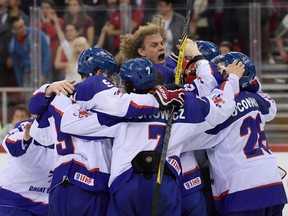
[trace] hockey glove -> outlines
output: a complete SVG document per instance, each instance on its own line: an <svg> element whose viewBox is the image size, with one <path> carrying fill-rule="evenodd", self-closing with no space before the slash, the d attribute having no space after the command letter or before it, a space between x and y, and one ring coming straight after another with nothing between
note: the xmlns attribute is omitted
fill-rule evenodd
<svg viewBox="0 0 288 216"><path fill-rule="evenodd" d="M185 90L181 88L182 89L169 90L165 87L161 85L158 85L154 87L155 93L154 91L154 96L158 102L159 104L159 109L162 110L171 110L173 106L174 108L174 110L178 110L184 103L184 100Z"/></svg>

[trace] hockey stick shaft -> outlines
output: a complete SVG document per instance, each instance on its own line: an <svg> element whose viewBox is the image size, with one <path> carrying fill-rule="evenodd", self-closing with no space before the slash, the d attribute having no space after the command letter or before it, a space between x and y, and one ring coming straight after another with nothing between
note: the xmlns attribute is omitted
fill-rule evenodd
<svg viewBox="0 0 288 216"><path fill-rule="evenodd" d="M169 114L165 132L163 145L158 170L156 184L154 190L152 207L151 214L152 216L156 216L157 214L158 207L160 196L160 192L163 175L164 170L166 161L166 157L168 148L169 139L170 139L172 123L174 110L174 106L173 108ZM191 13L192 7L192 0L187 0L187 7L186 16L184 24L183 34L182 34L180 47L177 64L175 72L175 84L179 84L180 82L180 74L184 57L184 53L185 51L188 32Z"/></svg>
<svg viewBox="0 0 288 216"><path fill-rule="evenodd" d="M190 20L192 4L192 0L187 0L187 10L184 25L184 27L180 43L180 47L179 51L177 64L175 72L175 84L180 84L180 78L184 56L186 45L187 38L188 34Z"/></svg>
<svg viewBox="0 0 288 216"><path fill-rule="evenodd" d="M154 190L152 208L151 215L154 216L156 216L160 197L160 192L163 174L165 166L166 161L166 157L168 148L168 143L170 138L171 132L172 123L174 110L174 106L173 108L169 113L168 120L166 126L164 140L161 155L158 170L156 184Z"/></svg>

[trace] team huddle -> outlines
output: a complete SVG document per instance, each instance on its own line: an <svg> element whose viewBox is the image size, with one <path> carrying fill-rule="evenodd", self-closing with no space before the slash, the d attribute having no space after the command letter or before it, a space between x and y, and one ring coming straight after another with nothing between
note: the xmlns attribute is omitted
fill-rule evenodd
<svg viewBox="0 0 288 216"><path fill-rule="evenodd" d="M163 22L160 18L155 18L152 22L139 28L135 33L121 36L120 54L127 60L120 66L119 73L115 58L107 51L101 48L89 48L80 55L78 62L78 71L83 81L74 85L74 81L65 80L43 85L33 93L28 107L34 119L21 122L4 138L3 146L10 156L8 165L0 176L0 215L74 216L127 215L199 216L214 215L237 216L241 215L280 216L287 199L275 157L269 148L264 132L265 122L271 121L276 115L277 108L274 100L267 94L261 91L261 85L256 75L255 66L251 58L241 52L230 52L221 56L217 46L213 42L187 40L180 86L174 83L174 70L177 64L177 53L165 57L164 46L166 38ZM216 212L211 213L209 198L203 195L203 178L195 156L195 150L204 150L209 162L212 205ZM155 203L155 189L162 149L167 144L167 149L156 212L151 211ZM167 120L172 115L171 130L167 132Z"/></svg>

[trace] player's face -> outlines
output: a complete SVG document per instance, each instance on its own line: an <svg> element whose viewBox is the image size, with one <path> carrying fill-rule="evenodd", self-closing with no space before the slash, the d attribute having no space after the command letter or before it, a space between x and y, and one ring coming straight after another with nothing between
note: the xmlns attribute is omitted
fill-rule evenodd
<svg viewBox="0 0 288 216"><path fill-rule="evenodd" d="M143 48L139 48L138 51L138 52L142 57L146 57L147 58L155 64L165 64L165 54L164 43L163 39L160 34L154 34L146 36L143 42Z"/></svg>
<svg viewBox="0 0 288 216"><path fill-rule="evenodd" d="M26 112L21 110L16 110L13 116L13 118L12 123L15 124L19 122L30 118L30 116L28 116Z"/></svg>

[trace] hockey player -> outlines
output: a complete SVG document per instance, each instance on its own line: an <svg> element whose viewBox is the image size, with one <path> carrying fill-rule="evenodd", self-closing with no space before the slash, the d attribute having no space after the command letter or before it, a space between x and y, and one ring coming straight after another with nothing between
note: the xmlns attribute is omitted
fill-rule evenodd
<svg viewBox="0 0 288 216"><path fill-rule="evenodd" d="M30 128L33 120L26 120L17 124L15 128L7 134L3 141L3 146L8 154L8 166L0 173L0 215L3 216L11 215L16 216L30 216L34 215L41 216L48 216L48 195L53 172L53 150L54 146L51 142L49 146L44 146L29 135ZM39 134L43 132L42 130L38 130Z"/></svg>
<svg viewBox="0 0 288 216"><path fill-rule="evenodd" d="M190 181L189 177L190 178L198 180L198 183L193 186L195 187L186 187L186 190L184 186L183 187L183 195L184 193L187 199L187 195L193 193L194 193L193 197L190 199L189 204L190 202L189 208L185 208L185 212L189 211L189 209L193 209L193 214L197 215L201 215L203 210L205 210L204 203L205 202L199 202L199 200L203 199L201 192L201 191L198 190L202 187L201 181L199 181L199 177L197 177L197 172L199 176L199 170L197 170L197 166L196 162L194 158L192 158L191 164L188 165L187 169L186 168L185 170L186 178L187 182ZM186 86L186 90L192 91L192 90L201 95L207 94L207 92L208 92L217 85L217 83L211 74L209 76L211 65L207 64L207 61L203 60L204 58L201 59L204 61L199 61L198 64L200 69L202 70L198 70L198 74L196 75L200 78L194 83ZM188 53L192 56L201 55L194 41L188 40L187 50L191 50ZM190 201L197 201L194 206L194 204ZM208 50L203 49L207 54ZM193 173L188 168L192 168ZM196 194L200 197L196 199ZM207 46L203 46L207 49ZM198 53L194 52L198 51ZM90 87L89 90L91 89Z"/></svg>
<svg viewBox="0 0 288 216"><path fill-rule="evenodd" d="M49 113L53 115L57 131L55 152L54 175L52 181L49 202L49 215L106 215L106 212L109 199L108 192L108 181L110 170L111 149L112 147L111 139L107 138L103 138L95 140L84 137L74 137L61 131L59 123L61 118L61 113L53 104L57 102L56 97L49 109ZM98 111L121 117L125 116L132 117L148 114L152 114L158 112L159 105L155 98L151 95L122 94L119 89L115 87L110 79L99 75L104 74L109 75L116 70L116 63L112 55L105 50L98 48L90 48L82 53L79 59L78 66L78 72L86 79L75 86L75 92L71 98L85 108L93 108ZM38 97L37 92L41 91L43 97L46 89L43 85L34 95ZM30 106L35 107L36 98L32 98ZM84 112L79 115L79 119L88 114ZM77 204L70 205L75 201L75 194L77 194ZM64 204L60 201L66 200ZM60 104L63 104L60 98Z"/></svg>
<svg viewBox="0 0 288 216"><path fill-rule="evenodd" d="M211 130L206 131L206 136L198 137L201 139L195 141L201 143L201 140L209 140L213 147L207 150L208 157L210 162L212 189L217 210L220 215L230 216L243 215L254 215L263 216L282 215L282 210L287 200L285 192L278 169L276 158L271 151L268 146L264 130L265 122L271 121L276 116L276 105L273 99L270 98L268 94L261 92L260 85L255 78L256 74L255 66L251 58L242 53L236 52L232 52L219 56L212 60L225 75L225 67L236 59L243 62L245 66L245 71L243 76L240 80L240 85L241 91L236 97L236 106L234 111L230 118L223 123Z"/></svg>
<svg viewBox="0 0 288 216"><path fill-rule="evenodd" d="M176 65L172 61L168 56L165 56L165 43L167 39L167 33L165 29L165 24L161 16L157 15L151 22L146 25L140 26L138 30L132 34L128 34L121 36L120 51L123 57L127 60L134 58L141 57L145 57L154 63L156 68L160 70L164 77L164 84L174 83L174 69ZM172 66L168 65L172 62Z"/></svg>
<svg viewBox="0 0 288 216"><path fill-rule="evenodd" d="M117 124L113 117L109 117L100 113L87 112L90 114L80 119L77 117L79 112L79 105L75 104L64 110L62 117L61 130L66 132L84 136L88 136L114 137L112 152L111 175L109 180L111 199L107 215L150 215L153 197L153 191L156 180L157 170L159 163L159 153L162 148L168 111L166 111L153 115L144 116L140 118L127 119L123 122ZM225 82L221 85L224 89L215 89L210 96L201 98L190 92L186 93L185 100L184 109L180 109L174 117L170 140L168 147L168 155L161 188L158 215L181 215L181 198L179 186L174 179L181 180L181 164L179 158L185 140L192 140L204 131L225 120L232 112L234 108L234 94L238 94L238 81L244 70L242 63L234 62L227 70L235 73L228 76ZM154 71L152 63L148 68L149 63L144 64L138 59L132 59L122 65L120 74L125 86L126 90L141 93L149 92L155 84L155 79L152 75ZM72 129L76 124L88 129L84 131L73 131ZM161 87L156 87L156 93L161 95ZM105 130L98 130L97 125L103 125Z"/></svg>

